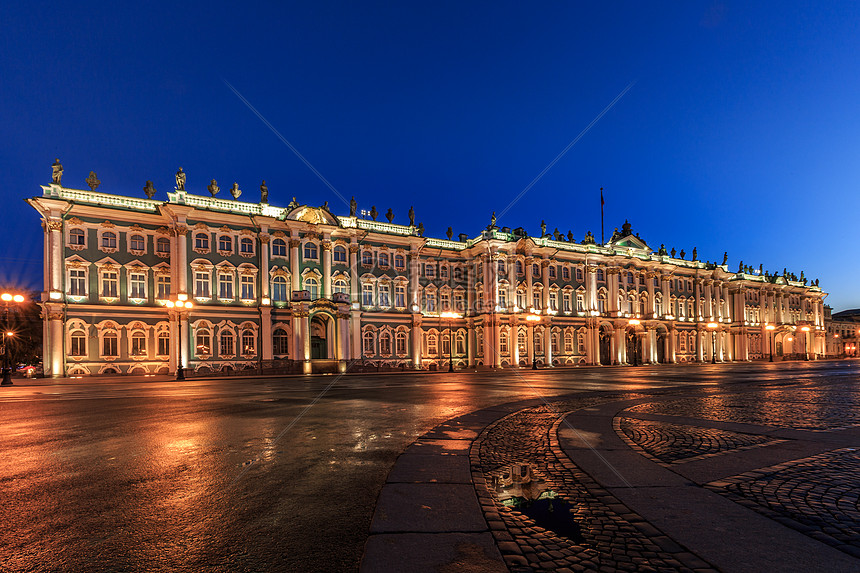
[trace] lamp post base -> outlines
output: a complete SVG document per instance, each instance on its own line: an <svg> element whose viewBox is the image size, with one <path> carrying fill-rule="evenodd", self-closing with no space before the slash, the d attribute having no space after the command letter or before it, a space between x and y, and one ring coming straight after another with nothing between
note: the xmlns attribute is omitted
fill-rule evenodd
<svg viewBox="0 0 860 573"><path fill-rule="evenodd" d="M537 370L538 368L537 363L534 359L532 363L532 368L533 370Z"/></svg>
<svg viewBox="0 0 860 573"><path fill-rule="evenodd" d="M177 368L175 380L179 381L184 380L185 380L184 368L182 366L178 366Z"/></svg>
<svg viewBox="0 0 860 573"><path fill-rule="evenodd" d="M0 382L0 386L8 386L13 385L11 378L11 371L7 368L3 368L2 382Z"/></svg>

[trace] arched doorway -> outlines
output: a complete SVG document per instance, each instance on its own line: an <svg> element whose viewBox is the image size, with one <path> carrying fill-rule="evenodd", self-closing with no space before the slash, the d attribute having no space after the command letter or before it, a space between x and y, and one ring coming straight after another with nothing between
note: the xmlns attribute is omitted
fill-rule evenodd
<svg viewBox="0 0 860 573"><path fill-rule="evenodd" d="M656 344L656 348L657 362L661 364L666 363L666 355L667 335L667 331L658 331L657 336Z"/></svg>
<svg viewBox="0 0 860 573"><path fill-rule="evenodd" d="M599 337L599 354L600 364L605 365L611 365L611 332L601 327Z"/></svg>
<svg viewBox="0 0 860 573"><path fill-rule="evenodd" d="M311 341L311 359L328 359L327 344L327 339L329 320L324 314L317 314L310 320Z"/></svg>
<svg viewBox="0 0 860 573"><path fill-rule="evenodd" d="M635 330L628 330L626 337L626 352L628 364L635 365L643 364L642 363L640 351L640 346L638 342L638 336Z"/></svg>

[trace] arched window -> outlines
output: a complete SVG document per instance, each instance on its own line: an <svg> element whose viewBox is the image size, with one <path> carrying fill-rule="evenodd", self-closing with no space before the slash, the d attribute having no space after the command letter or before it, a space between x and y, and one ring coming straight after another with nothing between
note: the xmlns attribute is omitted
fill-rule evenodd
<svg viewBox="0 0 860 573"><path fill-rule="evenodd" d="M208 250L209 248L209 238L207 234L203 233L196 233L195 236L195 249Z"/></svg>
<svg viewBox="0 0 860 573"><path fill-rule="evenodd" d="M211 335L208 329L204 329L197 330L195 343L196 355L209 355L211 352Z"/></svg>
<svg viewBox="0 0 860 573"><path fill-rule="evenodd" d="M156 242L156 252L162 254L170 254L170 243L169 239L164 237L159 237Z"/></svg>
<svg viewBox="0 0 860 573"><path fill-rule="evenodd" d="M380 355L391 355L391 336L389 332L382 332L379 339L380 351Z"/></svg>
<svg viewBox="0 0 860 573"><path fill-rule="evenodd" d="M318 257L318 250L316 244L311 242L307 242L304 247L304 260L316 260Z"/></svg>
<svg viewBox="0 0 860 573"><path fill-rule="evenodd" d="M103 233L102 238L102 247L107 248L117 248L117 237L115 233L107 231Z"/></svg>
<svg viewBox="0 0 860 573"><path fill-rule="evenodd" d="M71 333L70 356L87 356L86 343L87 338L85 332L79 330Z"/></svg>
<svg viewBox="0 0 860 573"><path fill-rule="evenodd" d="M160 331L157 336L157 356L168 356L170 352L170 337L168 331Z"/></svg>
<svg viewBox="0 0 860 573"><path fill-rule="evenodd" d="M224 357L229 357L235 355L235 337L233 332L229 330L222 330L220 333L219 356Z"/></svg>
<svg viewBox="0 0 860 573"><path fill-rule="evenodd" d="M508 354L508 335L506 332L502 331L499 336L499 350L501 354Z"/></svg>
<svg viewBox="0 0 860 573"><path fill-rule="evenodd" d="M334 247L333 252L333 258L334 262L338 262L347 263L347 252L345 247L339 245Z"/></svg>
<svg viewBox="0 0 860 573"><path fill-rule="evenodd" d="M432 332L427 334L427 343L428 355L433 356L438 355L438 341L437 334Z"/></svg>
<svg viewBox="0 0 860 573"><path fill-rule="evenodd" d="M386 253L379 253L378 258L378 265L382 268L388 268L389 264L389 255Z"/></svg>
<svg viewBox="0 0 860 573"><path fill-rule="evenodd" d="M349 292L349 288L348 283L345 278L338 278L333 281L333 291L336 293L343 293L345 294Z"/></svg>
<svg viewBox="0 0 860 573"><path fill-rule="evenodd" d="M145 240L143 236L138 234L134 234L129 239L129 249L136 251L145 251Z"/></svg>
<svg viewBox="0 0 860 573"><path fill-rule="evenodd" d="M69 233L69 244L72 245L85 246L85 234L83 230L75 228L77 229L71 229Z"/></svg>
<svg viewBox="0 0 860 573"><path fill-rule="evenodd" d="M242 346L242 355L251 355L255 354L256 338L253 330L249 329L243 329L241 338Z"/></svg>
<svg viewBox="0 0 860 573"><path fill-rule="evenodd" d="M542 301L542 294L541 289L533 288L533 298L532 305L534 309L539 310L542 308L541 299Z"/></svg>
<svg viewBox="0 0 860 573"><path fill-rule="evenodd" d="M287 248L286 241L280 238L276 238L272 243L272 257L287 257Z"/></svg>
<svg viewBox="0 0 860 573"><path fill-rule="evenodd" d="M517 336L518 353L522 356L525 356L527 353L527 337L524 331L520 330Z"/></svg>
<svg viewBox="0 0 860 573"><path fill-rule="evenodd" d="M286 277L280 275L273 277L272 284L272 300L276 302L285 302L287 299L287 282Z"/></svg>
<svg viewBox="0 0 860 573"><path fill-rule="evenodd" d="M365 266L372 266L373 262L373 255L372 251L366 250L362 251L361 258L361 264Z"/></svg>
<svg viewBox="0 0 860 573"><path fill-rule="evenodd" d="M464 355L466 352L465 347L466 349L466 344L465 333L461 332L457 332L456 337L456 353L459 355Z"/></svg>
<svg viewBox="0 0 860 573"><path fill-rule="evenodd" d="M598 312L602 313L606 312L606 300L607 296L605 290L599 290L597 296Z"/></svg>
<svg viewBox="0 0 860 573"><path fill-rule="evenodd" d="M145 356L147 352L146 338L144 332L133 332L131 340L131 352L132 356Z"/></svg>
<svg viewBox="0 0 860 573"><path fill-rule="evenodd" d="M655 296L655 313L658 317L662 316L663 312L662 297L658 292Z"/></svg>
<svg viewBox="0 0 860 573"><path fill-rule="evenodd" d="M254 254L254 243L252 239L248 237L245 237L240 240L240 252L243 254Z"/></svg>
<svg viewBox="0 0 860 573"><path fill-rule="evenodd" d="M222 252L231 253L233 249L233 240L231 236L225 235L220 235L218 238L218 250Z"/></svg>
<svg viewBox="0 0 860 573"><path fill-rule="evenodd" d="M441 351L443 355L448 356L451 352L451 348L450 333L446 331L446 332L442 334L441 338L442 344Z"/></svg>
<svg viewBox="0 0 860 573"><path fill-rule="evenodd" d="M578 354L582 355L586 353L586 349L585 334L580 331L577 336L577 344Z"/></svg>
<svg viewBox="0 0 860 573"><path fill-rule="evenodd" d="M286 331L280 328L273 331L273 353L276 355L289 355L289 350L288 335Z"/></svg>
<svg viewBox="0 0 860 573"><path fill-rule="evenodd" d="M375 355L375 345L374 334L370 331L366 331L363 335L363 354L366 356L371 356Z"/></svg>
<svg viewBox="0 0 860 573"><path fill-rule="evenodd" d="M401 269L405 268L405 259L403 255L395 255L394 260L394 264L396 268Z"/></svg>
<svg viewBox="0 0 860 573"><path fill-rule="evenodd" d="M559 351L559 333L554 330L551 334L551 345L552 353L556 355Z"/></svg>
<svg viewBox="0 0 860 573"><path fill-rule="evenodd" d="M118 356L118 338L115 332L111 331L104 334L103 339L103 350L102 355L108 357L114 357Z"/></svg>
<svg viewBox="0 0 860 573"><path fill-rule="evenodd" d="M517 275L522 275L524 274L522 261L518 260L516 262L516 271Z"/></svg>
<svg viewBox="0 0 860 573"><path fill-rule="evenodd" d="M564 333L564 349L565 353L573 353L573 335L570 331Z"/></svg>
<svg viewBox="0 0 860 573"><path fill-rule="evenodd" d="M311 300L315 300L319 298L319 282L316 277L309 276L304 279L304 289L309 291Z"/></svg>
<svg viewBox="0 0 860 573"><path fill-rule="evenodd" d="M597 281L604 281L605 278L603 269L599 269L595 272L597 272L597 278L596 276Z"/></svg>
<svg viewBox="0 0 860 573"><path fill-rule="evenodd" d="M396 353L399 355L405 355L407 352L407 336L405 332L401 331L396 333Z"/></svg>
<svg viewBox="0 0 860 573"><path fill-rule="evenodd" d="M647 311L647 306L648 300L647 293L643 293L640 299L639 312L640 314L645 315Z"/></svg>
<svg viewBox="0 0 860 573"><path fill-rule="evenodd" d="M458 267L455 266L453 272L453 279L456 281L461 281L462 279L462 270Z"/></svg>

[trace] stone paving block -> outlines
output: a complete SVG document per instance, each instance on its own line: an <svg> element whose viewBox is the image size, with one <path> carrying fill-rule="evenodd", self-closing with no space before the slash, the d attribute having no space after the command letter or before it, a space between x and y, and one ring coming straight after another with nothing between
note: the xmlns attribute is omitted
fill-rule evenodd
<svg viewBox="0 0 860 573"><path fill-rule="evenodd" d="M398 458L387 479L387 483L406 482L435 483L452 483L469 484L472 480L470 466L468 457L459 455L453 456L447 456L416 454L403 454Z"/></svg>
<svg viewBox="0 0 860 573"><path fill-rule="evenodd" d="M459 455L468 456L471 442L467 440L435 439L419 439L405 450L405 454L444 455Z"/></svg>
<svg viewBox="0 0 860 573"><path fill-rule="evenodd" d="M434 534L404 533L371 535L365 546L365 552L360 568L360 573L437 573L441 571L472 573L506 573L508 569L491 536L486 533L454 533Z"/></svg>
<svg viewBox="0 0 860 573"><path fill-rule="evenodd" d="M487 531L488 527L476 499L473 486L465 484L418 484L392 483L384 486L380 494L371 524L371 533L406 532L480 532Z"/></svg>
<svg viewBox="0 0 860 573"><path fill-rule="evenodd" d="M622 487L632 484L639 486L680 486L690 482L686 479L667 469L643 457L627 447L626 450L600 450L596 452L581 449L565 451L582 470L588 473L604 487Z"/></svg>

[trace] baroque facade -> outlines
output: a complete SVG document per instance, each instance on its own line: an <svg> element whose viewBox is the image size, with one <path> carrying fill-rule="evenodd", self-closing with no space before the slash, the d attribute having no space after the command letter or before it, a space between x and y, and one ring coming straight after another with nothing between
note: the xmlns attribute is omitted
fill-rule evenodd
<svg viewBox="0 0 860 573"><path fill-rule="evenodd" d="M741 361L787 355L813 358L825 354L822 289L790 275L761 275L746 266L733 273L725 265L674 257L661 248L656 254L627 224L604 245L596 245L589 233L581 244L559 234L530 237L521 231L489 225L473 239L461 234L458 240L423 237L423 226L403 225L356 217L354 204L349 216L335 216L328 208L290 203L289 207L214 198L187 193L183 174L166 202L62 187L58 177L28 202L41 214L44 233L44 365L46 375L147 374L175 372L178 363L199 373L286 365L299 372L344 371L357 365L386 368L437 369L452 363L457 367L551 366L679 362ZM191 301L192 307L181 309L170 301Z"/></svg>

